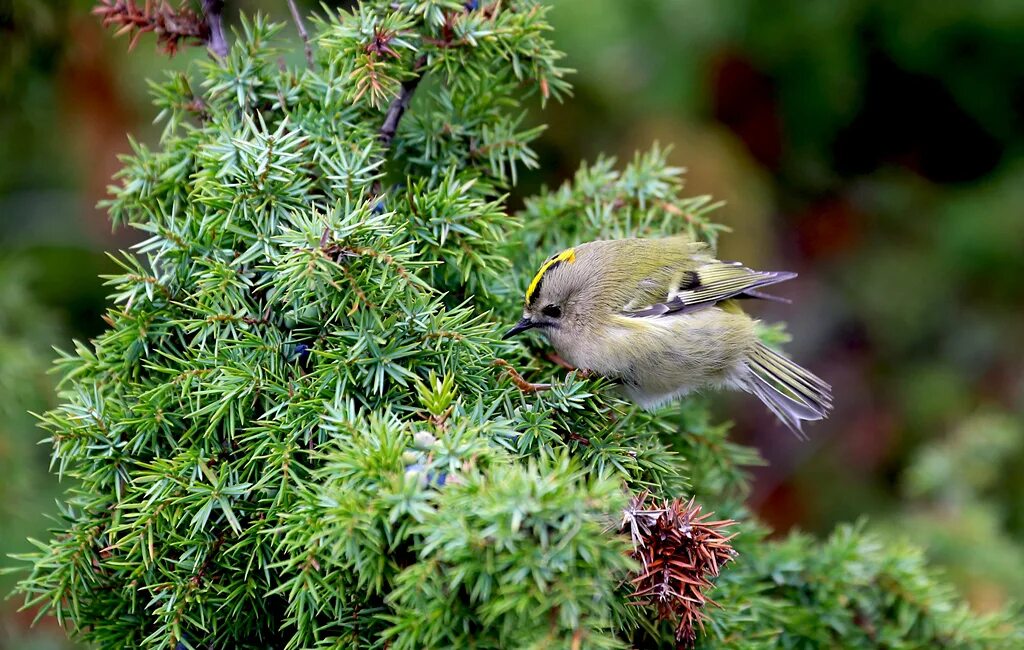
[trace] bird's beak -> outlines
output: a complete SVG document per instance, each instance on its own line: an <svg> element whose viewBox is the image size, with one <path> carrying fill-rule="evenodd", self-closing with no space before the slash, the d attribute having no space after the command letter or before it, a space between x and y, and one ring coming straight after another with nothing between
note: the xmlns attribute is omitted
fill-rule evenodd
<svg viewBox="0 0 1024 650"><path fill-rule="evenodd" d="M518 321L515 325L502 336L502 340L505 340L522 332L540 326L540 323L535 322L526 317L524 317Z"/></svg>

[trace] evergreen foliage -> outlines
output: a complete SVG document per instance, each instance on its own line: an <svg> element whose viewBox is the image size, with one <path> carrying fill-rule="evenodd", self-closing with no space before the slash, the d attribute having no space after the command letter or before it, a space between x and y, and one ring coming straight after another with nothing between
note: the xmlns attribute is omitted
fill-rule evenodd
<svg viewBox="0 0 1024 650"><path fill-rule="evenodd" d="M620 401L609 383L563 370L547 359L541 339L502 343L501 328L517 316L525 283L542 258L565 244L606 236L687 232L713 243L720 228L709 220L710 199L682 197L680 175L657 148L619 169L609 158L584 167L570 183L528 201L522 213L510 216L504 204L521 168L537 164L529 144L541 130L524 122L522 100L566 97L569 89L540 4L532 2L374 1L315 20L312 66L283 66L281 27L260 16L244 20L228 54L153 86L165 133L156 149L136 143L111 191L110 218L147 234L134 253L120 256L106 333L60 356L62 406L42 415L59 473L75 480L56 531L29 556L32 573L19 584L28 604L56 617L96 647L473 648L672 647L690 642L679 617L705 623L696 643L719 647L1018 647L1024 637L1009 615L974 617L926 570L917 551L847 526L822 545L800 534L775 543L744 510L745 467L759 461L755 451L728 442L728 425L715 424L700 398L648 415ZM716 609L634 587L644 557L696 557L707 550L674 536L671 553L631 534L623 513L648 523L671 507L681 531L699 520L678 502L685 497L740 523L706 539L732 561L700 573ZM653 515L626 509L644 493ZM516 371L551 388L531 391ZM734 558L723 537L736 531Z"/></svg>

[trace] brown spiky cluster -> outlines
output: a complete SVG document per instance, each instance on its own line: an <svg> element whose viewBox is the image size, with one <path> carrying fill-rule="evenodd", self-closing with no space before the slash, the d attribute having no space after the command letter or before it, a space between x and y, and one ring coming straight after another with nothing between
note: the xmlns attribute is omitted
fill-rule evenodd
<svg viewBox="0 0 1024 650"><path fill-rule="evenodd" d="M640 573L632 580L634 604L656 607L659 619L675 621L678 647L691 648L696 639L695 625L703 630L703 623L707 616L703 609L707 603L718 605L705 594L713 587L712 579L718 576L720 567L737 556L730 543L735 534L727 534L727 529L737 522L730 520L711 520L714 513L701 514L702 507L692 499L688 502L678 500L656 504L645 492L633 498L623 517L621 531L630 533L634 548L633 557L643 565Z"/></svg>
<svg viewBox="0 0 1024 650"><path fill-rule="evenodd" d="M116 35L130 34L129 50L134 48L142 34L151 32L156 35L158 47L161 51L169 55L175 54L183 43L202 45L209 41L210 31L205 18L183 4L176 10L163 0L147 0L141 5L134 0L100 0L92 10L93 14L101 17L103 25L107 27L113 26L117 28Z"/></svg>

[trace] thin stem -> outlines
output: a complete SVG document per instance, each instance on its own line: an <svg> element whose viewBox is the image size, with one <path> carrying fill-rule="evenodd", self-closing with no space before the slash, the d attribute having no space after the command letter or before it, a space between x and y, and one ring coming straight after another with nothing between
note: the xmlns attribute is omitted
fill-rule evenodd
<svg viewBox="0 0 1024 650"><path fill-rule="evenodd" d="M303 42L306 61L309 68L314 68L313 52L309 40L309 36L304 24L302 17L294 1L295 0L286 0L293 18L296 24L297 30Z"/></svg>
<svg viewBox="0 0 1024 650"><path fill-rule="evenodd" d="M208 45L209 49L219 58L223 59L228 55L229 49L229 45L225 37L223 27L222 14L224 6L224 0L203 0L203 9L210 32L209 36Z"/></svg>

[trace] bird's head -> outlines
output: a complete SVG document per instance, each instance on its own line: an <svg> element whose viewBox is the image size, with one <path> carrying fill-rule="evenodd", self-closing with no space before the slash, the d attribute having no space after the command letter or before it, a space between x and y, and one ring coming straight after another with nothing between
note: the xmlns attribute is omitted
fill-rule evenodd
<svg viewBox="0 0 1024 650"><path fill-rule="evenodd" d="M582 284L577 249L571 248L550 257L543 263L527 288L522 318L502 337L506 339L529 329L540 328L548 331L561 329L577 318L575 298Z"/></svg>

